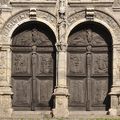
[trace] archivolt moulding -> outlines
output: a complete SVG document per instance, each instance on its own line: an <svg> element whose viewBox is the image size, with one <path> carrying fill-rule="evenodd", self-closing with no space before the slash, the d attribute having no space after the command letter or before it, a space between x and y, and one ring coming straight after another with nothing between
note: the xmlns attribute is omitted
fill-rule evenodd
<svg viewBox="0 0 120 120"><path fill-rule="evenodd" d="M10 41L12 34L17 27L26 22L33 21L37 21L45 24L51 28L51 29L55 35L57 39L56 25L57 21L57 20L55 16L48 12L40 10L36 10L36 19L31 19L30 16L30 11L28 8L27 10L21 11L10 18L5 24L2 29L2 36L0 42L2 44L11 44L11 41Z"/></svg>
<svg viewBox="0 0 120 120"><path fill-rule="evenodd" d="M94 14L94 19L92 20L91 21L98 23L102 25L106 28L108 29L108 30L111 34L113 40L113 44L119 44L120 42L120 34L119 36L120 32L120 26L118 22L110 15L109 14L99 10L94 10L95 14L94 12L95 16ZM84 22L88 22L90 21L85 18L85 10L82 10L78 12L73 14L68 17L68 26L67 30L66 41L67 41L69 35L72 30L73 29L78 25Z"/></svg>

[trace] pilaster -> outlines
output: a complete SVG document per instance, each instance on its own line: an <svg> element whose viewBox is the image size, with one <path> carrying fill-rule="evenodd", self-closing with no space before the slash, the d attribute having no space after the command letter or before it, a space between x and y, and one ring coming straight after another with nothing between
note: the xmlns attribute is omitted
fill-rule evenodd
<svg viewBox="0 0 120 120"><path fill-rule="evenodd" d="M11 73L11 66L10 59L11 61L10 54L10 46L4 45L6 46L2 46L1 44L0 55L0 82L1 80L0 85L0 117L10 117L12 114L12 100L11 102L12 94L11 84L10 80L11 81L10 77Z"/></svg>

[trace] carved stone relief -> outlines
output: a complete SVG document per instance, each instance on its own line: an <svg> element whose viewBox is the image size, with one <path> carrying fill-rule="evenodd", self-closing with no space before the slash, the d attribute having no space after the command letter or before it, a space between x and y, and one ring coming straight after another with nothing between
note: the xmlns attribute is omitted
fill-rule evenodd
<svg viewBox="0 0 120 120"><path fill-rule="evenodd" d="M57 21L56 17L51 14L50 13L38 10L37 12L37 16L38 18L42 18L42 19L47 21L51 23L54 27L56 27L56 23Z"/></svg>
<svg viewBox="0 0 120 120"><path fill-rule="evenodd" d="M120 0L114 0L113 7L114 8L120 8Z"/></svg>
<svg viewBox="0 0 120 120"><path fill-rule="evenodd" d="M8 4L9 0L0 0L0 5Z"/></svg>
<svg viewBox="0 0 120 120"><path fill-rule="evenodd" d="M92 87L92 92L93 90L94 95L92 99L93 99L93 105L97 105L99 103L103 104L103 101L105 103L106 96L108 91L108 89L107 91L108 87L106 83L107 83L107 80L106 80L100 79L102 80L92 80L95 82L92 83L94 87Z"/></svg>
<svg viewBox="0 0 120 120"><path fill-rule="evenodd" d="M95 11L95 17L107 23L113 30L115 34L118 39L119 40L120 40L120 36L119 35L120 31L120 27L116 21L110 16L104 13L99 11ZM118 40L118 42L119 42L119 41ZM116 42L116 44L117 44L117 43Z"/></svg>
<svg viewBox="0 0 120 120"><path fill-rule="evenodd" d="M78 20L85 18L85 11L81 11L79 12L74 14L68 17L68 28L70 26Z"/></svg>

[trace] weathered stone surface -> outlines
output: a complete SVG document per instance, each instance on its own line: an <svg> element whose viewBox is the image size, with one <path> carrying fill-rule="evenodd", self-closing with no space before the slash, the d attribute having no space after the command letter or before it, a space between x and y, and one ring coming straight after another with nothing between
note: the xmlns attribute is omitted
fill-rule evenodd
<svg viewBox="0 0 120 120"><path fill-rule="evenodd" d="M112 86L110 86L110 93L108 93L111 97L110 107L108 113L115 116L120 115L120 14L120 0L57 0L1 0L0 3L0 43L0 117L10 116L16 112L12 110L12 93L12 82L11 77L12 65L11 60L12 62L12 57L11 53L12 53L11 47L12 43L12 35L15 34L14 31L21 26L21 25L32 21L42 23L49 27L56 38L56 44L53 45L56 52L56 70L55 85L53 95L55 98L55 105L53 109L47 114L52 115L57 118L66 117L70 117L71 113L68 106L69 96L69 88L67 76L68 62L67 54L68 52L68 39L69 35L73 32L75 27L83 23L94 23L94 25L98 24L111 34L112 44L112 57L110 61L112 61ZM87 54L89 54L90 50L91 43L87 48ZM75 41L83 38L80 36L76 36ZM71 68L71 72L77 71L75 67ZM43 118L44 111L42 114L41 112L42 118L40 119L52 119L50 118ZM75 63L74 64L78 65L78 63L73 60L71 64ZM76 52L80 51L77 46L76 48L75 46ZM82 45L79 40L76 45ZM82 42L85 42L86 39L89 40L84 38ZM18 118L9 118L12 119L20 119ZM84 49L80 50L84 53ZM74 55L75 54L75 50L73 50ZM84 74L84 71L80 72Z"/></svg>

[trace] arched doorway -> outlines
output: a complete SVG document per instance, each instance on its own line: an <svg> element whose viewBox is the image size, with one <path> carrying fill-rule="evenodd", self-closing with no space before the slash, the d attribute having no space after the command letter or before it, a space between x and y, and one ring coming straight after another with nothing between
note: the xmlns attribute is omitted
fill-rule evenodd
<svg viewBox="0 0 120 120"><path fill-rule="evenodd" d="M49 27L42 23L36 22L27 22L18 27L15 31L12 36L12 47L11 45L12 53L12 80L13 94L14 92L13 99L13 106L14 110L29 110L27 111L34 110L48 110L52 108L53 108L53 102L52 95L55 84L55 68L56 64L55 57L56 59L55 52L55 37L53 33Z"/></svg>
<svg viewBox="0 0 120 120"><path fill-rule="evenodd" d="M110 106L110 99L108 95L110 91L111 86L112 82L112 39L110 34L106 28L104 28L101 24L91 22L87 23L88 22L81 24L74 28L71 32L69 36L68 43L68 74L67 72L68 83L70 96L69 101L69 109L71 110L92 111L101 111L108 110Z"/></svg>

